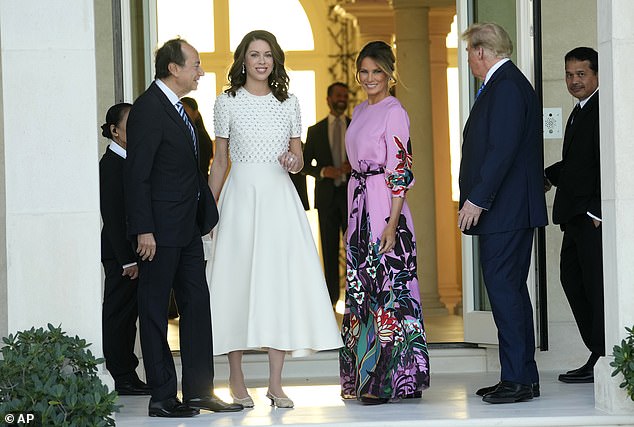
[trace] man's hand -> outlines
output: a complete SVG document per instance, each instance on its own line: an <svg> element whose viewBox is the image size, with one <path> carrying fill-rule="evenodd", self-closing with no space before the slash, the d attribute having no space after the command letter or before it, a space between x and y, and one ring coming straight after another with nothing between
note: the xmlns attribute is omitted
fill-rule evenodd
<svg viewBox="0 0 634 427"><path fill-rule="evenodd" d="M341 169L333 166L325 166L323 169L323 177L332 179L336 179L340 177L342 173Z"/></svg>
<svg viewBox="0 0 634 427"><path fill-rule="evenodd" d="M544 192L548 192L552 187L552 184L548 178L544 176Z"/></svg>
<svg viewBox="0 0 634 427"><path fill-rule="evenodd" d="M477 226L480 215L483 209L476 206L468 200L466 200L463 206L459 211L458 226L462 231L469 230L473 226Z"/></svg>
<svg viewBox="0 0 634 427"><path fill-rule="evenodd" d="M347 174L351 172L352 169L350 163L347 161L345 161L341 166L341 171L343 174Z"/></svg>
<svg viewBox="0 0 634 427"><path fill-rule="evenodd" d="M123 269L122 276L127 276L131 279L133 280L137 278L138 276L138 265L134 265L130 266Z"/></svg>
<svg viewBox="0 0 634 427"><path fill-rule="evenodd" d="M153 233L145 233L137 235L137 241L138 245L137 248L137 253L143 261L152 261L156 253L156 243L154 238Z"/></svg>

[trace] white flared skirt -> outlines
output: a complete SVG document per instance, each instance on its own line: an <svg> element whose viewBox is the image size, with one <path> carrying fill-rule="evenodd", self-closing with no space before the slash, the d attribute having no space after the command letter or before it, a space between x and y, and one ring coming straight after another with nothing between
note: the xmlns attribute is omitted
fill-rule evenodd
<svg viewBox="0 0 634 427"><path fill-rule="evenodd" d="M319 258L307 218L295 189L287 173L279 164L265 163L234 163L222 190L219 202L220 221L212 233L211 255L207 265L207 277L210 288L214 354L222 354L236 350L272 348L291 352L294 357L306 356L316 351L339 348L342 343L330 301Z"/></svg>

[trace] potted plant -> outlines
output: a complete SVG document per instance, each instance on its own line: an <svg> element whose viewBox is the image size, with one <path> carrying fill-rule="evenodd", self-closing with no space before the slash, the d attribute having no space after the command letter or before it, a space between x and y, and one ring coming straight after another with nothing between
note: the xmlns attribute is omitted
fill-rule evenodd
<svg viewBox="0 0 634 427"><path fill-rule="evenodd" d="M96 359L87 348L90 344L76 336L73 338L68 336L59 328L48 324L48 330L31 328L3 338L4 344L1 351L3 358L0 362L0 404L3 414L30 413L41 419L41 424L49 426L115 426L114 420L110 415L120 407L114 404L117 397L116 391L109 392L97 375L98 364L102 363L104 359Z"/></svg>
<svg viewBox="0 0 634 427"><path fill-rule="evenodd" d="M613 348L613 355L614 359L609 365L616 369L611 373L613 377L620 373L624 376L624 380L619 387L625 389L629 397L634 401L634 325L632 328L624 327L628 333L628 336L621 341L621 345L615 345Z"/></svg>

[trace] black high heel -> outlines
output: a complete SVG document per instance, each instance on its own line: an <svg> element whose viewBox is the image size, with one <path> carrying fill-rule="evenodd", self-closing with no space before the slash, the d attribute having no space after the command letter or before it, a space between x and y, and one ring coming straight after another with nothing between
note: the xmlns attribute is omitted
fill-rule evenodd
<svg viewBox="0 0 634 427"><path fill-rule="evenodd" d="M360 395L359 400L360 402L365 405L378 405L387 403L390 400L387 398L380 398L376 396L369 394L365 394L361 396Z"/></svg>

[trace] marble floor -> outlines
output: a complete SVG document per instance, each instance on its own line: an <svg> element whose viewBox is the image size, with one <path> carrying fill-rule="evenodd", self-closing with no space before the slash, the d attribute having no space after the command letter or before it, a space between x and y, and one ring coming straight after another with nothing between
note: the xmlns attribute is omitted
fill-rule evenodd
<svg viewBox="0 0 634 427"><path fill-rule="evenodd" d="M188 419L170 419L148 418L147 413L148 397L119 397L119 404L123 405L116 417L116 426L176 426L183 427L200 426L215 427L238 426L304 426L311 425L363 427L436 426L440 427L473 426L483 427L500 426L524 427L539 426L634 426L634 415L609 415L594 408L593 384L564 384L557 381L557 372L541 372L541 397L527 402L502 405L492 405L484 403L473 393L476 389L497 382L497 373L442 374L432 375L432 384L421 400L411 400L369 407L354 401L343 401L339 396L339 387L335 380L318 382L304 381L293 383L287 381L285 391L295 402L295 409L271 408L265 396L266 389L264 384L248 384L250 392L255 402L255 408L236 413L218 414L204 411L198 416ZM229 400L228 390L218 383L216 392L222 398Z"/></svg>

